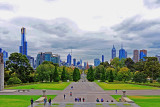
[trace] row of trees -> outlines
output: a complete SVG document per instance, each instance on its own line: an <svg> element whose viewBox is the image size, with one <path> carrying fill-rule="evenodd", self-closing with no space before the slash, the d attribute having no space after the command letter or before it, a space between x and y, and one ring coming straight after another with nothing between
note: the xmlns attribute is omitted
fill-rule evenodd
<svg viewBox="0 0 160 107"><path fill-rule="evenodd" d="M35 82L49 82L47 81L53 82L51 81L57 82L61 80L64 81L70 80L77 81L80 79L80 74L82 71L77 68L65 67L63 66L59 67L58 64L54 64L53 62L45 61L40 65L35 70L30 66L29 61L26 56L21 54L22 53L12 53L9 58L10 59L6 62L5 75L5 84L16 84L20 83Z"/></svg>
<svg viewBox="0 0 160 107"><path fill-rule="evenodd" d="M135 64L131 58L123 59L120 60L120 59L116 57L113 60L110 64L107 62L102 63L98 66L93 69L93 68L88 69L87 78L90 81L94 81L94 79L100 80L103 81L108 80L109 82L113 82L113 80L123 81L127 81L131 80L137 82L146 82L147 78L148 77L152 79L153 80L158 80L160 76L160 65L156 57L145 57L145 61L141 60ZM92 77L89 76L92 75Z"/></svg>

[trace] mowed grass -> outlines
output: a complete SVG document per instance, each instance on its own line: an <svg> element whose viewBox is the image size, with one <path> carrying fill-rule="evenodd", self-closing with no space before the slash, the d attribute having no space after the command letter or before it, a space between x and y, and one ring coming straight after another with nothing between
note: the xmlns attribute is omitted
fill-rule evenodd
<svg viewBox="0 0 160 107"><path fill-rule="evenodd" d="M115 89L120 90L141 90L154 89L160 89L160 88L148 86L139 85L131 84L109 84L102 82L96 82L99 86L105 90L117 90Z"/></svg>
<svg viewBox="0 0 160 107"><path fill-rule="evenodd" d="M0 95L0 107L27 107L31 104L30 103L31 98L33 98L34 101L41 97L41 95ZM57 96L55 95L48 95L47 98L52 98L52 99Z"/></svg>
<svg viewBox="0 0 160 107"><path fill-rule="evenodd" d="M141 107L160 107L160 95L146 95L142 96L126 96L132 100ZM112 96L115 100L119 101L119 100L121 97L121 95L112 95Z"/></svg>
<svg viewBox="0 0 160 107"><path fill-rule="evenodd" d="M64 82L60 83L54 82L50 82L52 83L42 83L36 84L26 85L11 87L5 89L42 89L55 90L63 90L72 82Z"/></svg>

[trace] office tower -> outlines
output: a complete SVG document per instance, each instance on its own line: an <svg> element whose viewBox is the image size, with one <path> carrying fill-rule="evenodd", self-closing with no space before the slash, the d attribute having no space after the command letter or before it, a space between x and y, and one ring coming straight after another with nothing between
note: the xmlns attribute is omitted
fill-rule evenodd
<svg viewBox="0 0 160 107"><path fill-rule="evenodd" d="M45 61L45 53L40 52L40 53L37 54L36 63L36 67L37 67Z"/></svg>
<svg viewBox="0 0 160 107"><path fill-rule="evenodd" d="M87 61L87 65L86 69L89 69L89 65Z"/></svg>
<svg viewBox="0 0 160 107"><path fill-rule="evenodd" d="M73 61L73 66L76 66L76 58L74 58Z"/></svg>
<svg viewBox="0 0 160 107"><path fill-rule="evenodd" d="M23 55L27 55L27 43L25 35L26 35L26 28L22 27L21 30L21 46L19 48L19 52L23 54Z"/></svg>
<svg viewBox="0 0 160 107"><path fill-rule="evenodd" d="M7 53L4 49L3 54L4 67L6 67L6 62L8 59L8 51Z"/></svg>
<svg viewBox="0 0 160 107"><path fill-rule="evenodd" d="M126 56L126 53L122 46L121 45L121 49L119 51L119 59L120 59L124 58L125 60Z"/></svg>
<svg viewBox="0 0 160 107"><path fill-rule="evenodd" d="M84 69L86 69L87 65L86 61L85 63L84 61Z"/></svg>
<svg viewBox="0 0 160 107"><path fill-rule="evenodd" d="M51 61L52 52L45 52L45 61Z"/></svg>
<svg viewBox="0 0 160 107"><path fill-rule="evenodd" d="M102 62L104 62L104 55L102 55Z"/></svg>
<svg viewBox="0 0 160 107"><path fill-rule="evenodd" d="M69 53L67 56L67 62L70 67L71 65L71 55Z"/></svg>
<svg viewBox="0 0 160 107"><path fill-rule="evenodd" d="M135 63L139 61L139 51L138 50L134 50L133 53L133 60Z"/></svg>
<svg viewBox="0 0 160 107"><path fill-rule="evenodd" d="M160 64L160 56L156 55L155 58L156 56Z"/></svg>
<svg viewBox="0 0 160 107"><path fill-rule="evenodd" d="M127 58L127 51L125 51L125 58Z"/></svg>
<svg viewBox="0 0 160 107"><path fill-rule="evenodd" d="M0 48L0 53L2 53L2 48Z"/></svg>
<svg viewBox="0 0 160 107"><path fill-rule="evenodd" d="M144 62L145 61L144 57L147 57L147 50L143 50L145 49L141 50L140 51L140 60L141 58Z"/></svg>
<svg viewBox="0 0 160 107"><path fill-rule="evenodd" d="M27 59L28 59L30 64L32 68L35 68L34 63L34 57L32 57L28 55L27 54Z"/></svg>
<svg viewBox="0 0 160 107"><path fill-rule="evenodd" d="M101 62L100 59L96 58L95 60L94 58L94 66L96 66L100 65Z"/></svg>
<svg viewBox="0 0 160 107"><path fill-rule="evenodd" d="M56 63L60 65L60 55L56 54L52 54L51 57L51 62Z"/></svg>
<svg viewBox="0 0 160 107"><path fill-rule="evenodd" d="M80 63L82 66L82 59L80 59Z"/></svg>
<svg viewBox="0 0 160 107"><path fill-rule="evenodd" d="M77 66L78 66L82 63L80 61L77 61Z"/></svg>
<svg viewBox="0 0 160 107"><path fill-rule="evenodd" d="M112 53L112 58L113 60L116 56L116 50L113 44Z"/></svg>

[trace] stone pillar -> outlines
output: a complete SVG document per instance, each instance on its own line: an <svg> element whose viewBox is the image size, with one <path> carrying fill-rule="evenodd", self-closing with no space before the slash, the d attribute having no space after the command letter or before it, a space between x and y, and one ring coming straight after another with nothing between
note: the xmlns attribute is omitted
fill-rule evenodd
<svg viewBox="0 0 160 107"><path fill-rule="evenodd" d="M4 54L0 53L0 91L3 91L4 89L4 66L3 59L3 55Z"/></svg>
<svg viewBox="0 0 160 107"><path fill-rule="evenodd" d="M123 97L126 97L126 90L121 91L123 92Z"/></svg>
<svg viewBox="0 0 160 107"><path fill-rule="evenodd" d="M41 96L46 97L46 90L44 89L42 90L43 94L43 95Z"/></svg>

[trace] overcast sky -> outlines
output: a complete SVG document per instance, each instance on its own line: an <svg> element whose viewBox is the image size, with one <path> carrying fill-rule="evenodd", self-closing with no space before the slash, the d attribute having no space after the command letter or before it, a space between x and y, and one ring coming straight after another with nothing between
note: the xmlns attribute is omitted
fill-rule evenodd
<svg viewBox="0 0 160 107"><path fill-rule="evenodd" d="M36 57L38 52L46 52L50 51L54 53L60 54L62 60L66 60L67 54L71 52L72 47L72 56L78 60L81 58L83 61L87 61L92 65L95 58L100 58L101 61L101 55L104 54L106 60L111 60L111 50L114 43L117 53L117 57L122 43L124 48L128 53L128 57L133 57L133 49L148 49L148 56L155 56L156 54L160 55L160 0L0 0L0 47L9 52L10 53L19 52L20 41L21 39L21 35L20 31L21 27L26 27L26 39L28 43L28 54L32 56Z"/></svg>

